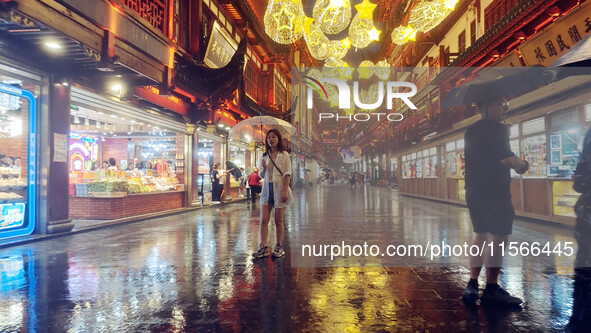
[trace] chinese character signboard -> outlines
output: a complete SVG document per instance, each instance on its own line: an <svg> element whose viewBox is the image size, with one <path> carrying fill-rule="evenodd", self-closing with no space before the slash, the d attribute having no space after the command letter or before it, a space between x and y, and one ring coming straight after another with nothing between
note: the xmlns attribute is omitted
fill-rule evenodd
<svg viewBox="0 0 591 333"><path fill-rule="evenodd" d="M584 3L575 11L560 19L541 32L530 40L523 44L520 49L524 60L527 66L538 65L549 66L563 54L588 35L591 34L591 5L588 3Z"/></svg>
<svg viewBox="0 0 591 333"><path fill-rule="evenodd" d="M213 68L221 68L228 64L237 49L237 44L219 25L216 20L212 31L204 59L205 64Z"/></svg>

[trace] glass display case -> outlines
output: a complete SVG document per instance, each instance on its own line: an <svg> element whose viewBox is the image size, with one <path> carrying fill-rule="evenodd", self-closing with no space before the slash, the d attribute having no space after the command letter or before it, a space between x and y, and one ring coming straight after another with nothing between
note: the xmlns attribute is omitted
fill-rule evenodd
<svg viewBox="0 0 591 333"><path fill-rule="evenodd" d="M36 153L35 135L36 101L33 92L0 83L0 239L31 234L35 227L36 198L35 179ZM11 78L0 75L0 82L14 82ZM26 86L33 90L38 87L19 81L21 86Z"/></svg>
<svg viewBox="0 0 591 333"><path fill-rule="evenodd" d="M580 194L573 190L573 181L554 181L552 186L553 200L553 211L554 215L573 217L576 217L574 210L574 206L580 195Z"/></svg>

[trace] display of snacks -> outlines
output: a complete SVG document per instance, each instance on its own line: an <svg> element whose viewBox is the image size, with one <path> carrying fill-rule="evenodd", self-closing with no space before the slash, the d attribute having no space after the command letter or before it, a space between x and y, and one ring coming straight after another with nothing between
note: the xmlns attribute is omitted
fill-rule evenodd
<svg viewBox="0 0 591 333"><path fill-rule="evenodd" d="M20 201L24 200L24 197L15 193L9 192L0 192L0 203L6 203Z"/></svg>
<svg viewBox="0 0 591 333"><path fill-rule="evenodd" d="M16 187L25 187L27 184L25 179L21 178L0 178L0 188L7 187L11 187L9 188Z"/></svg>
<svg viewBox="0 0 591 333"><path fill-rule="evenodd" d="M96 195L96 193L124 193L133 194L158 192L174 190L178 189L176 185L179 183L177 179L173 177L163 177L145 176L141 177L110 178L88 181L93 178L84 179L78 178L69 180L76 185L76 196L88 196L112 197L114 196L102 195ZM83 182L74 181L72 180L83 180ZM130 176L132 173L128 173Z"/></svg>
<svg viewBox="0 0 591 333"><path fill-rule="evenodd" d="M128 189L127 182L123 180L114 179L110 179L105 181L92 181L88 183L88 191L91 192L127 192Z"/></svg>
<svg viewBox="0 0 591 333"><path fill-rule="evenodd" d="M0 175L4 176L8 176L19 177L21 172L20 169L15 169L7 167L0 167Z"/></svg>

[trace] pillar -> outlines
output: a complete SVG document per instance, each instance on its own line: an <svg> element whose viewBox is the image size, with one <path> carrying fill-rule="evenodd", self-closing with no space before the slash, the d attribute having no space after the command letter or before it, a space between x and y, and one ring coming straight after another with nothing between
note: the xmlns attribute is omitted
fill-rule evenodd
<svg viewBox="0 0 591 333"><path fill-rule="evenodd" d="M69 217L69 173L67 161L61 162L54 161L55 153L55 140L64 140L64 134L66 142L65 144L66 150L69 145L68 140L70 129L70 87L57 83L52 79L49 86L49 116L47 120L49 125L48 131L49 137L49 147L41 147L50 150L49 161L46 206L47 212L46 214L47 218L46 233L51 234L65 232L72 230L74 225Z"/></svg>

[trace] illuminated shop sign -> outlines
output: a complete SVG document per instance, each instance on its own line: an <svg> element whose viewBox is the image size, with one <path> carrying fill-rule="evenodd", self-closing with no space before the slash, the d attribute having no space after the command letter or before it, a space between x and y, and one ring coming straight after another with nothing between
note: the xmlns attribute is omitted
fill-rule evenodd
<svg viewBox="0 0 591 333"><path fill-rule="evenodd" d="M23 226L25 217L25 204L21 202L18 203L0 204L0 230L19 227Z"/></svg>

